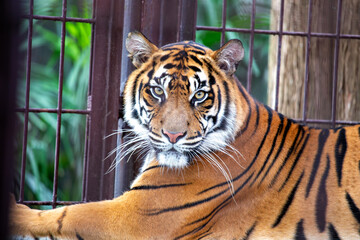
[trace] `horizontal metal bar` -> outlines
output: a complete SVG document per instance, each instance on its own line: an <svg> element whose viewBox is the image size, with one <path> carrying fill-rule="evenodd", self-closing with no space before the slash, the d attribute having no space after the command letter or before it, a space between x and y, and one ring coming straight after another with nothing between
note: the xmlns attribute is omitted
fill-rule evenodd
<svg viewBox="0 0 360 240"><path fill-rule="evenodd" d="M51 201L23 201L21 202L17 202L19 203L27 205L47 205L52 206L53 204L53 202ZM71 205L75 204L86 203L83 201L56 201L56 205Z"/></svg>
<svg viewBox="0 0 360 240"><path fill-rule="evenodd" d="M338 124L343 125L355 125L360 124L360 122L356 121L347 121L341 120L335 121L331 120L317 119L306 119L306 123L313 123L326 124L330 124L334 123L334 125ZM304 122L304 119L294 119L294 121L299 122Z"/></svg>
<svg viewBox="0 0 360 240"><path fill-rule="evenodd" d="M256 34L262 34L279 35L281 31L269 30L255 29L253 30L249 29L235 28L225 28L225 31L232 32L250 33L252 32ZM311 32L310 35L312 37L320 37L335 38L339 35L335 34L329 33L323 33ZM284 31L283 30L282 35L299 36L306 37L308 36L308 32L298 32L288 31ZM196 30L202 30L213 31L222 32L223 28L219 27L198 26L197 25ZM360 39L360 35L346 34L340 34L339 36L340 38L351 39Z"/></svg>
<svg viewBox="0 0 360 240"><path fill-rule="evenodd" d="M27 112L40 113L44 112L49 113L58 113L58 109L53 109L35 108L29 108L27 111ZM83 114L90 114L91 111L90 110L86 110L68 109L63 109L62 108L61 113L66 113ZM26 109L24 108L18 108L14 111L19 112L26 112Z"/></svg>
<svg viewBox="0 0 360 240"><path fill-rule="evenodd" d="M36 15L32 15L32 17L33 19L42 20L59 21L74 22L93 23L95 23L95 19L93 18L88 19L82 18L69 17L53 16L48 16ZM22 18L30 18L30 16L28 15L23 15Z"/></svg>

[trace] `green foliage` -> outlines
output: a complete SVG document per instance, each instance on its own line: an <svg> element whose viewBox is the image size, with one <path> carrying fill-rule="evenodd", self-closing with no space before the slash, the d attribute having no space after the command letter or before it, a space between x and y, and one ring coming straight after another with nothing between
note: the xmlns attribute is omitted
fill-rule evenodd
<svg viewBox="0 0 360 240"><path fill-rule="evenodd" d="M34 20L33 28L30 91L30 108L49 108L56 109L58 104L59 69L61 38L61 23L57 22L41 20ZM28 137L26 154L27 158L25 196L25 200L52 200L52 193L54 173L54 165L57 123L57 113L29 113ZM66 29L64 64L64 75L62 96L63 100L62 109L86 109L90 60L91 25L86 23L66 22ZM61 128L58 194L58 200L81 200L81 191L83 162L86 118L84 115L72 114L61 114ZM34 14L50 16L56 16L61 15L61 8L58 1L52 0L34 0ZM88 18L90 14L90 8L88 7L79 12L79 6L68 4L68 16ZM19 84L17 97L18 107L24 107L26 83L25 73ZM20 166L22 136L17 140L18 170ZM26 57L27 41L26 38L21 46L21 53ZM22 29L24 37L26 35L28 24L25 20ZM24 115L19 113L19 122L24 125ZM89 6L90 2L85 1L84 5Z"/></svg>
<svg viewBox="0 0 360 240"><path fill-rule="evenodd" d="M256 34L254 38L254 50L252 66L252 89L251 93L260 101L266 103L267 99L267 79L268 75L267 70L269 36L262 34ZM231 28L250 29L251 25L251 0L228 0L227 3L226 16L226 27ZM221 27L222 23L222 0L198 0L197 25L204 26ZM231 39L240 39L242 42L245 49L245 54L244 58L240 63L236 75L241 82L246 86L247 76L247 71L249 63L249 50L250 34L239 33L235 32L226 32L225 39L227 41ZM270 29L270 17L271 1L269 0L256 1L255 29ZM221 32L209 31L200 30L196 34L196 40L201 43L213 49L216 49L220 47Z"/></svg>

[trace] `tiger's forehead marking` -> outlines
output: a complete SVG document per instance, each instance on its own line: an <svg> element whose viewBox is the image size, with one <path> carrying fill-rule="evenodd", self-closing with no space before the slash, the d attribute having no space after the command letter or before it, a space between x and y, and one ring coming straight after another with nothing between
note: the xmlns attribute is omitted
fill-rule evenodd
<svg viewBox="0 0 360 240"><path fill-rule="evenodd" d="M150 79L150 85L162 86L166 89L172 90L179 89L193 92L202 88L208 89L209 85L207 75L203 69L203 61L200 59L213 52L212 50L206 47L191 41L186 41L178 43L166 45L162 47L160 53L156 58L160 60L160 64L155 72L152 79Z"/></svg>

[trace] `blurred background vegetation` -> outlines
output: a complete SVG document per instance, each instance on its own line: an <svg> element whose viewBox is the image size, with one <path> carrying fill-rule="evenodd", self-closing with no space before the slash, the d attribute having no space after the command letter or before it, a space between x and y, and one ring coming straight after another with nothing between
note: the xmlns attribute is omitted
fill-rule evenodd
<svg viewBox="0 0 360 240"><path fill-rule="evenodd" d="M61 22L41 20L34 20L33 29L30 94L30 108L57 108L61 30ZM25 200L37 200L48 201L52 200L52 190L53 180L57 115L53 113L30 113L26 155L27 159L25 195ZM63 98L63 109L86 109L90 59L91 31L91 25L86 23L66 22L66 29L64 73ZM85 131L86 119L85 115L69 114L63 114L61 124L61 138L59 172L58 200L64 201L69 200L76 201L81 200ZM265 35L255 35L251 93L260 101L266 103L267 95L267 67L268 43L269 37ZM226 27L250 28L251 18L251 0L227 0ZM221 27L222 20L222 0L198 0L197 25ZM236 74L242 83L246 86L249 57L249 46L250 34L227 32L225 40L240 39L243 43L246 53L244 59L241 63ZM25 105L26 58L28 21L24 19L22 29L23 41L20 52L23 56L22 77L18 89L17 106L22 109ZM92 18L92 0L68 0L67 17ZM55 0L34 0L34 15L61 16L61 1ZM269 29L270 19L271 0L257 0L255 24L256 29ZM213 49L219 48L220 44L221 33L212 31L197 31L195 40ZM24 113L18 113L19 122L16 153L18 161L18 172L20 174L24 118ZM29 11L27 0L23 0L25 14Z"/></svg>
<svg viewBox="0 0 360 240"><path fill-rule="evenodd" d="M56 109L58 105L59 68L61 37L61 23L47 20L33 20L33 27L31 70L29 104L30 108L43 108ZM29 113L28 137L27 142L26 157L25 200L37 200L48 201L52 200L52 193L54 173L54 165L57 119L57 113ZM91 31L91 25L87 23L67 22L66 27L65 49L64 58L63 109L86 109L88 88L90 59ZM62 114L61 127L58 199L62 201L71 200L77 201L81 199L86 116L77 114ZM17 106L22 109L25 105L26 73L26 63L28 20L24 19L21 29L21 34L23 38L20 51L23 60L17 96ZM61 5L63 1L53 0L34 0L34 14L45 16L61 16L62 10ZM68 1L67 12L67 17L92 18L92 0L88 1ZM24 120L24 113L18 113L18 133L16 145L17 163L17 183L20 183L20 174ZM23 0L23 11L26 15L29 11L29 1ZM15 191L18 190L19 186L15 186Z"/></svg>

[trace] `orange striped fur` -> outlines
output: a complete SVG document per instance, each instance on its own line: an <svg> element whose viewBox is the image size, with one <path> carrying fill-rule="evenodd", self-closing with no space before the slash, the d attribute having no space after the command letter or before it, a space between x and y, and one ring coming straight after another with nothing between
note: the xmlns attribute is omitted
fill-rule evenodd
<svg viewBox="0 0 360 240"><path fill-rule="evenodd" d="M243 49L240 41L232 40L216 52L192 42L184 42L168 45L158 49L138 32L128 34L127 47L134 64L138 69L131 74L125 88L125 119L133 129L135 147L130 150L145 149L148 153L141 172L131 186L131 190L112 200L75 205L44 211L34 210L22 205L12 205L10 227L14 235L49 236L56 238L86 239L360 239L360 125L331 129L317 129L299 124L255 101L238 82L233 75L237 64L243 56Z"/></svg>

